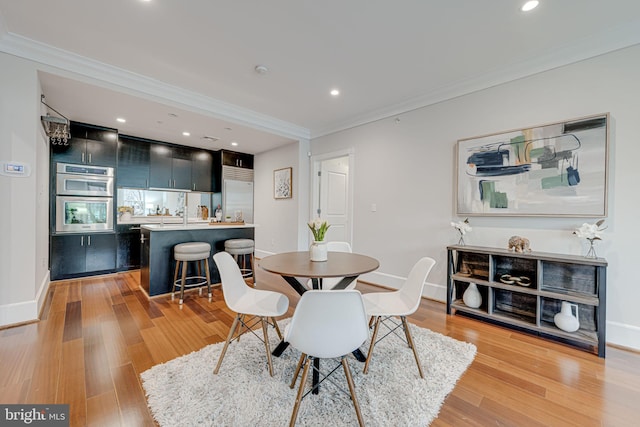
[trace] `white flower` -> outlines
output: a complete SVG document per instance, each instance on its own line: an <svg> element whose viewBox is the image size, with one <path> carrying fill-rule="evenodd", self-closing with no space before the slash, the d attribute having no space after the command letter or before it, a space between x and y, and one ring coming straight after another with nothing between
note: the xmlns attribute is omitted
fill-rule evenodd
<svg viewBox="0 0 640 427"><path fill-rule="evenodd" d="M466 232L472 231L472 228L469 224L468 218L463 221L455 222L451 222L451 226L458 230L462 236L463 235L467 233Z"/></svg>
<svg viewBox="0 0 640 427"><path fill-rule="evenodd" d="M574 234L581 238L584 238L590 240L601 240L601 232L607 227L601 227L605 220L600 220L593 224L583 223L581 227L577 228L573 233Z"/></svg>

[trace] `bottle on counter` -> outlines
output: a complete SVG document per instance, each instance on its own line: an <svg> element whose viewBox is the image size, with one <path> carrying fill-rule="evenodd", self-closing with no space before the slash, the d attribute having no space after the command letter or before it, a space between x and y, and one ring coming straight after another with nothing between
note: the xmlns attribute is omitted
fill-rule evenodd
<svg viewBox="0 0 640 427"><path fill-rule="evenodd" d="M222 220L222 213L221 206L222 205L218 204L214 214L215 218L217 222L221 222Z"/></svg>
<svg viewBox="0 0 640 427"><path fill-rule="evenodd" d="M156 215L160 215L160 209L159 205L157 205L156 210Z"/></svg>

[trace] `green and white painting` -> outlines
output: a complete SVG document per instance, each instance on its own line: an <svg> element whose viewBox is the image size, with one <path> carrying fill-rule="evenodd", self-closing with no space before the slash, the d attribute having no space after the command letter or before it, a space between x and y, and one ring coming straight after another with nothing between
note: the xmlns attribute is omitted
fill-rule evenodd
<svg viewBox="0 0 640 427"><path fill-rule="evenodd" d="M462 216L484 215L491 216L544 216L601 217L607 215L607 175L609 114L603 114L551 124L459 140L457 146L457 215Z"/></svg>

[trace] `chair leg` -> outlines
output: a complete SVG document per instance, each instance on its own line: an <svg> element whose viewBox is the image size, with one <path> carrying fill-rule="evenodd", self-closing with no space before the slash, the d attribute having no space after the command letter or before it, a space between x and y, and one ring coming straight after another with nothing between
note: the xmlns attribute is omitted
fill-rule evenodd
<svg viewBox="0 0 640 427"><path fill-rule="evenodd" d="M270 376L273 376L273 369L271 355L270 347L268 337L268 325L267 318L265 317L261 317L262 329L263 327L264 342L266 350L268 364Z"/></svg>
<svg viewBox="0 0 640 427"><path fill-rule="evenodd" d="M254 262L254 256L252 252L249 256L250 256L250 264L252 277L253 283L252 282L253 287L256 287L255 271Z"/></svg>
<svg viewBox="0 0 640 427"><path fill-rule="evenodd" d="M205 274L207 282L208 296L210 302L212 298L211 283L210 275L208 258L206 258L205 261Z"/></svg>
<svg viewBox="0 0 640 427"><path fill-rule="evenodd" d="M214 370L214 374L217 374L219 370L224 357L229 345L238 326L241 314L238 314L235 318L233 323L231 327L226 341L222 351L220 355L215 369Z"/></svg>
<svg viewBox="0 0 640 427"><path fill-rule="evenodd" d="M275 317L272 317L273 324L279 338L281 341L283 338L283 337L280 330L276 320Z"/></svg>
<svg viewBox="0 0 640 427"><path fill-rule="evenodd" d="M410 330L409 329L407 321L405 316L401 316L402 324L410 346L412 349L417 365L419 372L421 378L425 378L424 377L421 365L418 354L413 341Z"/></svg>
<svg viewBox="0 0 640 427"><path fill-rule="evenodd" d="M197 262L196 260L197 270L197 275L198 277L202 277L202 260L198 260ZM199 296L203 295L202 294L202 286L199 286L198 288ZM197 280L199 281L200 279L198 278Z"/></svg>
<svg viewBox="0 0 640 427"><path fill-rule="evenodd" d="M290 422L290 427L294 427L296 422L297 417L300 403L302 399L303 394L306 381L308 374L309 368L311 364L311 358L307 358L303 372L300 386L297 395Z"/></svg>
<svg viewBox="0 0 640 427"><path fill-rule="evenodd" d="M180 296L179 303L181 306L183 304L184 296L184 291L186 282L186 278L188 267L187 261L183 261L182 264L181 286L181 292Z"/></svg>
<svg viewBox="0 0 640 427"><path fill-rule="evenodd" d="M364 424L358 401L356 396L354 383L347 360L344 356L342 359L342 364L348 384L353 404L354 405L357 417L360 427L364 427Z"/></svg>
<svg viewBox="0 0 640 427"><path fill-rule="evenodd" d="M175 291L176 283L178 276L179 271L180 261L176 261L173 284L172 289L171 298L172 302L174 299L174 295Z"/></svg>
<svg viewBox="0 0 640 427"><path fill-rule="evenodd" d="M371 342L365 363L365 365L363 371L364 374L367 374L369 365L371 359L377 336L381 317L376 315L375 319L374 328L373 334L371 338Z"/></svg>
<svg viewBox="0 0 640 427"><path fill-rule="evenodd" d="M296 381L301 369L305 359L306 359L307 355L303 353L300 358L294 373L292 381L289 388L293 389L295 385Z"/></svg>

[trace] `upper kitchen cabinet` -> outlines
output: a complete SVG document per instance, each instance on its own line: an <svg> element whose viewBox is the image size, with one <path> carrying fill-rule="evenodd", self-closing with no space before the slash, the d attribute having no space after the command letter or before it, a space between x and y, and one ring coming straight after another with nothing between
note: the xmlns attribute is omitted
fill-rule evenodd
<svg viewBox="0 0 640 427"><path fill-rule="evenodd" d="M113 129L93 126L75 122L71 122L70 128L71 138L66 145L51 145L51 157L54 162L82 164L91 165L108 166L112 167L116 166L117 148L117 130Z"/></svg>
<svg viewBox="0 0 640 427"><path fill-rule="evenodd" d="M117 187L130 188L143 188L145 189L149 187L150 166L150 145L149 141L143 139L127 136L120 135L118 143L118 162L116 182Z"/></svg>
<svg viewBox="0 0 640 427"><path fill-rule="evenodd" d="M253 155L249 154L241 153L225 150L221 150L222 162L222 166L229 166L253 169Z"/></svg>
<svg viewBox="0 0 640 427"><path fill-rule="evenodd" d="M215 184L215 180L213 172L214 168L214 153L206 150L193 150L192 155L192 175L191 179L192 183L192 190L202 192L214 192Z"/></svg>
<svg viewBox="0 0 640 427"><path fill-rule="evenodd" d="M192 176L192 161L191 156L192 150L185 147L167 145L163 144L151 144L150 151L150 162L149 187L154 188L160 188L180 190L191 190L192 186L191 180Z"/></svg>

